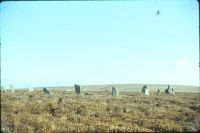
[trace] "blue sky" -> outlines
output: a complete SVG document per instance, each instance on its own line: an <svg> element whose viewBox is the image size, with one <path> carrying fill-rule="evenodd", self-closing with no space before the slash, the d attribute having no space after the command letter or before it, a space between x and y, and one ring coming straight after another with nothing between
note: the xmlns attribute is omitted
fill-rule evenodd
<svg viewBox="0 0 200 133"><path fill-rule="evenodd" d="M199 34L198 27L199 17L198 4L196 0L171 0L165 1L151 0L147 1L143 0L139 1L92 1L40 2L3 2L1 5L1 12L0 16L1 22L1 74L2 86L7 87L12 84L16 87L56 86L70 86L75 83L83 85L98 84L155 83L161 83L187 85L199 85L199 70L198 66L199 60ZM160 10L160 15L156 15L156 10Z"/></svg>

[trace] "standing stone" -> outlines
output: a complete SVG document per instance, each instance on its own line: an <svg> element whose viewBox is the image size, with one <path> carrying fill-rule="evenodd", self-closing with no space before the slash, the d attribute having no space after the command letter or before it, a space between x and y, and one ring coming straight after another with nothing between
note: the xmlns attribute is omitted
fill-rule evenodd
<svg viewBox="0 0 200 133"><path fill-rule="evenodd" d="M115 87L112 87L112 96L118 96L119 94L118 88L117 90Z"/></svg>
<svg viewBox="0 0 200 133"><path fill-rule="evenodd" d="M74 86L76 94L80 94L80 85L78 85L74 84Z"/></svg>
<svg viewBox="0 0 200 133"><path fill-rule="evenodd" d="M48 94L52 94L52 93L49 89L45 88L43 88L44 93Z"/></svg>
<svg viewBox="0 0 200 133"><path fill-rule="evenodd" d="M168 89L165 89L165 93L168 94Z"/></svg>
<svg viewBox="0 0 200 133"><path fill-rule="evenodd" d="M171 94L175 95L175 92L173 88L172 87L170 95L173 95Z"/></svg>
<svg viewBox="0 0 200 133"><path fill-rule="evenodd" d="M165 93L170 94L170 96L173 92L174 91L173 88L169 87L171 86L169 84L168 87L165 91Z"/></svg>
<svg viewBox="0 0 200 133"><path fill-rule="evenodd" d="M142 93L144 93L144 95L149 95L149 91L146 85L145 84L142 88Z"/></svg>
<svg viewBox="0 0 200 133"><path fill-rule="evenodd" d="M169 84L167 89L168 91L169 94L171 92L171 88Z"/></svg>
<svg viewBox="0 0 200 133"><path fill-rule="evenodd" d="M149 95L149 91L147 87L145 90L144 96L145 95Z"/></svg>
<svg viewBox="0 0 200 133"><path fill-rule="evenodd" d="M160 93L160 89L159 90L158 88L157 93Z"/></svg>
<svg viewBox="0 0 200 133"><path fill-rule="evenodd" d="M145 90L147 87L145 84L142 88L142 93L145 93Z"/></svg>

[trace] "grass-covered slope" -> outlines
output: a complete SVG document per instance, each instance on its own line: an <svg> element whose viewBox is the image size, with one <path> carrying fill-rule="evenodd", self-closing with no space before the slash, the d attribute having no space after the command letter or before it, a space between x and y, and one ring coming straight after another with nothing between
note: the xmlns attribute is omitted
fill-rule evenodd
<svg viewBox="0 0 200 133"><path fill-rule="evenodd" d="M43 94L43 91L35 91L31 92L23 91L19 91L12 93L1 93L1 121L2 131L26 133L29 132L94 132L98 131L103 132L108 132L119 131L123 132L130 131L128 132L149 131L163 132L176 131L197 131L200 127L200 112L199 93L189 93L177 92L175 96L162 93L157 96L155 92L150 92L150 96L145 96L141 93L135 92L120 92L120 96L116 97L111 97L111 91L84 91L85 95L76 96L75 92L65 92L61 90L54 90L53 95L49 96Z"/></svg>

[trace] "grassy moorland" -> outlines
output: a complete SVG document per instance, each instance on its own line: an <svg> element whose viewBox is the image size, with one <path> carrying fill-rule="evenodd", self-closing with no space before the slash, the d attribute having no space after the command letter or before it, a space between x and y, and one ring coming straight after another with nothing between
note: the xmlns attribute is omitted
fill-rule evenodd
<svg viewBox="0 0 200 133"><path fill-rule="evenodd" d="M84 91L81 95L77 96L74 91L72 92L66 92L62 90L53 90L53 95L49 96L44 94L42 90L36 90L32 92L24 91L17 91L13 93L10 92L6 93L1 93L1 130L4 132L17 132L21 133L36 132L97 132L149 132L155 131L157 132L182 131L196 131L200 129L200 109L199 92L177 92L176 95L167 95L162 92L158 95L154 92L150 92L150 96L145 96L139 92L128 92L121 89L119 97L112 97L110 90L105 89L104 91Z"/></svg>

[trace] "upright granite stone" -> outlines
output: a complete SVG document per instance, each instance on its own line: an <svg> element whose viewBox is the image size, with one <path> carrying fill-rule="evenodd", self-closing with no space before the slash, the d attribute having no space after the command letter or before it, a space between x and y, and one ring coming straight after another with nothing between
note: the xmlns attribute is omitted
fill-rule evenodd
<svg viewBox="0 0 200 133"><path fill-rule="evenodd" d="M147 89L147 86L145 84L142 88L142 93L145 93L145 89Z"/></svg>
<svg viewBox="0 0 200 133"><path fill-rule="evenodd" d="M157 93L160 93L160 89L159 90L158 88Z"/></svg>
<svg viewBox="0 0 200 133"><path fill-rule="evenodd" d="M145 95L149 95L149 91L147 87L145 90L144 96Z"/></svg>
<svg viewBox="0 0 200 133"><path fill-rule="evenodd" d="M168 94L168 89L165 89L165 93Z"/></svg>
<svg viewBox="0 0 200 133"><path fill-rule="evenodd" d="M169 84L167 89L169 94L170 94L170 93L172 90L171 86Z"/></svg>
<svg viewBox="0 0 200 133"><path fill-rule="evenodd" d="M80 85L74 84L74 86L76 94L80 94L81 93L80 90Z"/></svg>
<svg viewBox="0 0 200 133"><path fill-rule="evenodd" d="M45 88L43 88L43 92L46 94L52 94L52 93L49 89Z"/></svg>
<svg viewBox="0 0 200 133"><path fill-rule="evenodd" d="M172 87L171 90L170 95L175 95L175 91Z"/></svg>
<svg viewBox="0 0 200 133"><path fill-rule="evenodd" d="M112 87L112 96L118 96L119 94L119 90L114 87Z"/></svg>
<svg viewBox="0 0 200 133"><path fill-rule="evenodd" d="M149 91L146 85L145 84L142 88L142 93L145 95L149 95Z"/></svg>
<svg viewBox="0 0 200 133"><path fill-rule="evenodd" d="M169 86L171 85L168 85L168 87L165 91L165 93L172 95L175 95L175 93L174 89Z"/></svg>

